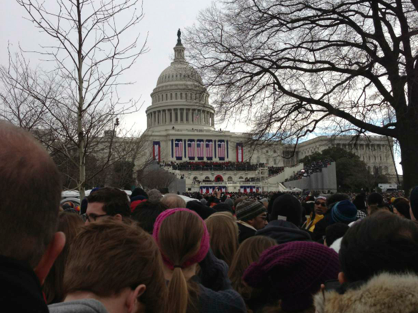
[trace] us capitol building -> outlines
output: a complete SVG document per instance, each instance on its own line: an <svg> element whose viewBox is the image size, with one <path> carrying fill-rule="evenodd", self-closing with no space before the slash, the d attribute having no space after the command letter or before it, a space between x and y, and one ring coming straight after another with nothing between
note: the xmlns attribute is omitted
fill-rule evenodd
<svg viewBox="0 0 418 313"><path fill-rule="evenodd" d="M298 164L298 160L313 153L335 146L348 150L356 154L367 164L370 171L387 175L391 181L395 182L395 170L391 153L393 142L384 137L373 136L368 139L360 139L354 147L351 136L341 136L333 137L321 136L299 144L293 157L289 159L281 157L294 148L280 143L260 147L253 149L246 143L250 134L215 129L215 109L209 102L209 95L198 72L185 60L185 50L178 32L178 39L174 50L175 54L173 62L161 74L151 95L152 105L147 108L147 128L144 134L146 136L148 153L168 170L186 181L186 191L209 192L218 186L229 191L248 191L252 190L275 191L281 188L284 181L296 172L303 168L303 164ZM284 168L274 175L269 174L268 167Z"/></svg>

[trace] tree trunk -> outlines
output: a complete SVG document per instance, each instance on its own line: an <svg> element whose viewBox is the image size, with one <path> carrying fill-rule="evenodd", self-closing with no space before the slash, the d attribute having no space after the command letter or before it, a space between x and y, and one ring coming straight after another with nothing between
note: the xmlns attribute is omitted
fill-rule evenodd
<svg viewBox="0 0 418 313"><path fill-rule="evenodd" d="M403 175L403 188L407 197L410 191L414 186L418 185L418 121L415 121L410 124L416 124L411 127L406 125L400 128L406 128L399 131L399 141L401 152ZM404 122L398 123L400 124Z"/></svg>

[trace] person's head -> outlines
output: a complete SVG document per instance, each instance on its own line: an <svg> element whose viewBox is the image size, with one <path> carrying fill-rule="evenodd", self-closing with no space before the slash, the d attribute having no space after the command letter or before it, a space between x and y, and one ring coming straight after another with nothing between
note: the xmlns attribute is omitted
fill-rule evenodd
<svg viewBox="0 0 418 313"><path fill-rule="evenodd" d="M238 248L238 226L235 217L233 217L231 213L227 212L218 212L210 216L205 220L210 236L210 245L213 252L215 256L219 259L223 260L230 266L233 258Z"/></svg>
<svg viewBox="0 0 418 313"><path fill-rule="evenodd" d="M289 242L270 248L262 253L259 260L248 267L243 276L243 280L251 287L271 295L268 299L266 305L269 306L279 306L282 311L288 312L312 309L313 305L313 295L319 291L322 284L329 280L333 280L337 279L340 267L337 253L333 250L320 244L313 242Z"/></svg>
<svg viewBox="0 0 418 313"><path fill-rule="evenodd" d="M335 193L337 194L333 194L327 198L326 204L328 209L330 209L333 204L340 201L346 200L350 200L350 198L347 194L339 193Z"/></svg>
<svg viewBox="0 0 418 313"><path fill-rule="evenodd" d="M347 200L343 200L336 203L332 204L330 209L331 211L331 219L332 223L343 223L348 225L349 224L357 220L357 209L356 207L351 201Z"/></svg>
<svg viewBox="0 0 418 313"><path fill-rule="evenodd" d="M227 212L233 214L234 214L233 208L228 205L229 204L223 203L219 203L211 207L217 212Z"/></svg>
<svg viewBox="0 0 418 313"><path fill-rule="evenodd" d="M346 232L341 243L341 247L339 252L342 274L340 274L340 282L344 282L367 281L372 277L383 272L396 273L403 273L405 272L418 273L418 227L414 222L404 219L385 211L381 211L356 223Z"/></svg>
<svg viewBox="0 0 418 313"><path fill-rule="evenodd" d="M254 262L258 261L259 257L265 250L278 244L274 239L268 237L262 236L254 236L247 239L241 243L232 261L229 271L228 275L232 283L232 287L242 295L247 300L250 296L252 289L244 284L243 285L242 277L246 269Z"/></svg>
<svg viewBox="0 0 418 313"><path fill-rule="evenodd" d="M70 248L71 245L80 228L84 223L80 215L66 212L59 213L58 231L62 231L65 235L66 240L64 248L56 260L47 277L43 286L43 290L48 304L62 302L64 299L63 283L65 266Z"/></svg>
<svg viewBox="0 0 418 313"><path fill-rule="evenodd" d="M358 210L365 211L367 209L366 204L366 197L364 193L363 193L356 195L356 196L354 200L353 199L353 203L357 208Z"/></svg>
<svg viewBox="0 0 418 313"><path fill-rule="evenodd" d="M417 221L418 219L418 186L417 186L413 188L410 194L410 210L411 220Z"/></svg>
<svg viewBox="0 0 418 313"><path fill-rule="evenodd" d="M267 206L268 216L270 217L273 207L274 201L280 196L284 194L280 192L272 194L269 200L268 207Z"/></svg>
<svg viewBox="0 0 418 313"><path fill-rule="evenodd" d="M237 219L245 222L252 226L256 229L260 229L264 228L267 223L267 211L263 204L257 201L251 200L244 200L239 203L236 208L236 215Z"/></svg>
<svg viewBox="0 0 418 313"><path fill-rule="evenodd" d="M160 202L152 202L151 200L145 201L140 203L135 209L130 217L138 222L140 227L150 234L152 234L154 224L159 214L163 212L164 210L168 209L167 206Z"/></svg>
<svg viewBox="0 0 418 313"><path fill-rule="evenodd" d="M339 238L342 238L349 228L350 227L346 224L342 223L338 223L330 225L326 228L325 234L325 237L324 244L330 248L333 243L333 242Z"/></svg>
<svg viewBox="0 0 418 313"><path fill-rule="evenodd" d="M86 223L93 222L104 217L112 217L115 219L120 220L124 217L129 217L131 213L130 202L126 193L116 188L108 187L104 187L106 188L101 188L90 194L87 198L88 204L86 214Z"/></svg>
<svg viewBox="0 0 418 313"><path fill-rule="evenodd" d="M162 203L166 205L169 209L180 208L186 208L186 203L184 199L179 196L175 194L166 194L161 200Z"/></svg>
<svg viewBox="0 0 418 313"><path fill-rule="evenodd" d="M155 202L160 201L163 196L161 192L160 191L156 189L153 189L148 192L148 200L152 202Z"/></svg>
<svg viewBox="0 0 418 313"><path fill-rule="evenodd" d="M196 311L197 301L198 287L196 283L189 279L196 274L196 265L204 259L210 248L210 239L205 223L198 214L187 209L168 209L159 215L154 225L153 236L158 245L163 258L165 278L169 281L168 288L169 288L168 305L165 311L169 313L180 312L185 312L191 310Z"/></svg>
<svg viewBox="0 0 418 313"><path fill-rule="evenodd" d="M2 196L0 203L0 255L24 262L34 269L40 281L43 282L56 258L64 246L65 236L61 233L56 233L58 224L58 218L61 196L61 177L56 166L44 148L27 132L6 122L0 121L0 188Z"/></svg>
<svg viewBox="0 0 418 313"><path fill-rule="evenodd" d="M393 202L392 204L394 209L394 213L399 216L402 217L409 219L411 219L410 210L410 205L409 201L405 198L401 198L403 197L399 198L396 198Z"/></svg>
<svg viewBox="0 0 418 313"><path fill-rule="evenodd" d="M131 199L135 198L139 196L142 196L144 199L148 199L148 195L142 188L138 187L136 187L132 192L132 193L130 197Z"/></svg>
<svg viewBox="0 0 418 313"><path fill-rule="evenodd" d="M99 300L106 306L107 299L122 299L122 303L128 312L162 312L166 300L167 292L163 271L161 257L157 245L151 236L134 223L121 223L113 219L104 219L83 226L71 245L64 276L64 285L67 296L66 300L87 297L93 297ZM137 310L140 304L146 310ZM108 309L109 313L113 312Z"/></svg>
<svg viewBox="0 0 418 313"><path fill-rule="evenodd" d="M272 211L270 217L271 220L284 220L290 222L299 227L302 222L302 213L303 211L302 206L298 199L293 196L289 194L283 194L274 200Z"/></svg>
<svg viewBox="0 0 418 313"><path fill-rule="evenodd" d="M324 196L320 195L315 199L315 203L314 208L315 214L320 215L324 215L327 211L328 209L326 203L327 198Z"/></svg>

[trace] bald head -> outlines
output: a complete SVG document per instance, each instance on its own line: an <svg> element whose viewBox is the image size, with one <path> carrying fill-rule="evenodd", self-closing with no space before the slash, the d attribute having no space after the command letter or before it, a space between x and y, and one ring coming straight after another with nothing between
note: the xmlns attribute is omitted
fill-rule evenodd
<svg viewBox="0 0 418 313"><path fill-rule="evenodd" d="M7 122L0 121L0 189L2 196L0 203L0 255L28 262L33 268L37 265L56 230L61 192L61 181L59 173L54 163L45 150L30 134Z"/></svg>
<svg viewBox="0 0 418 313"><path fill-rule="evenodd" d="M160 201L168 207L168 209L177 208L186 208L186 202L179 196L175 194L166 194Z"/></svg>

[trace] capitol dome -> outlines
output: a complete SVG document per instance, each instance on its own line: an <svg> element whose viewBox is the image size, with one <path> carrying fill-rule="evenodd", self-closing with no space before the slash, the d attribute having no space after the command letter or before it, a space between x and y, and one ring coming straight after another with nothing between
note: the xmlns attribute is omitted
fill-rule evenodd
<svg viewBox="0 0 418 313"><path fill-rule="evenodd" d="M166 129L174 127L182 129L215 129L214 116L215 112L213 107L209 103L209 95L203 84L201 77L195 69L189 65L185 58L184 53L185 49L181 42L181 34L179 29L177 43L174 48L175 56L173 62L159 76L156 87L151 95L152 101L152 105L147 108L147 129L158 130Z"/></svg>

